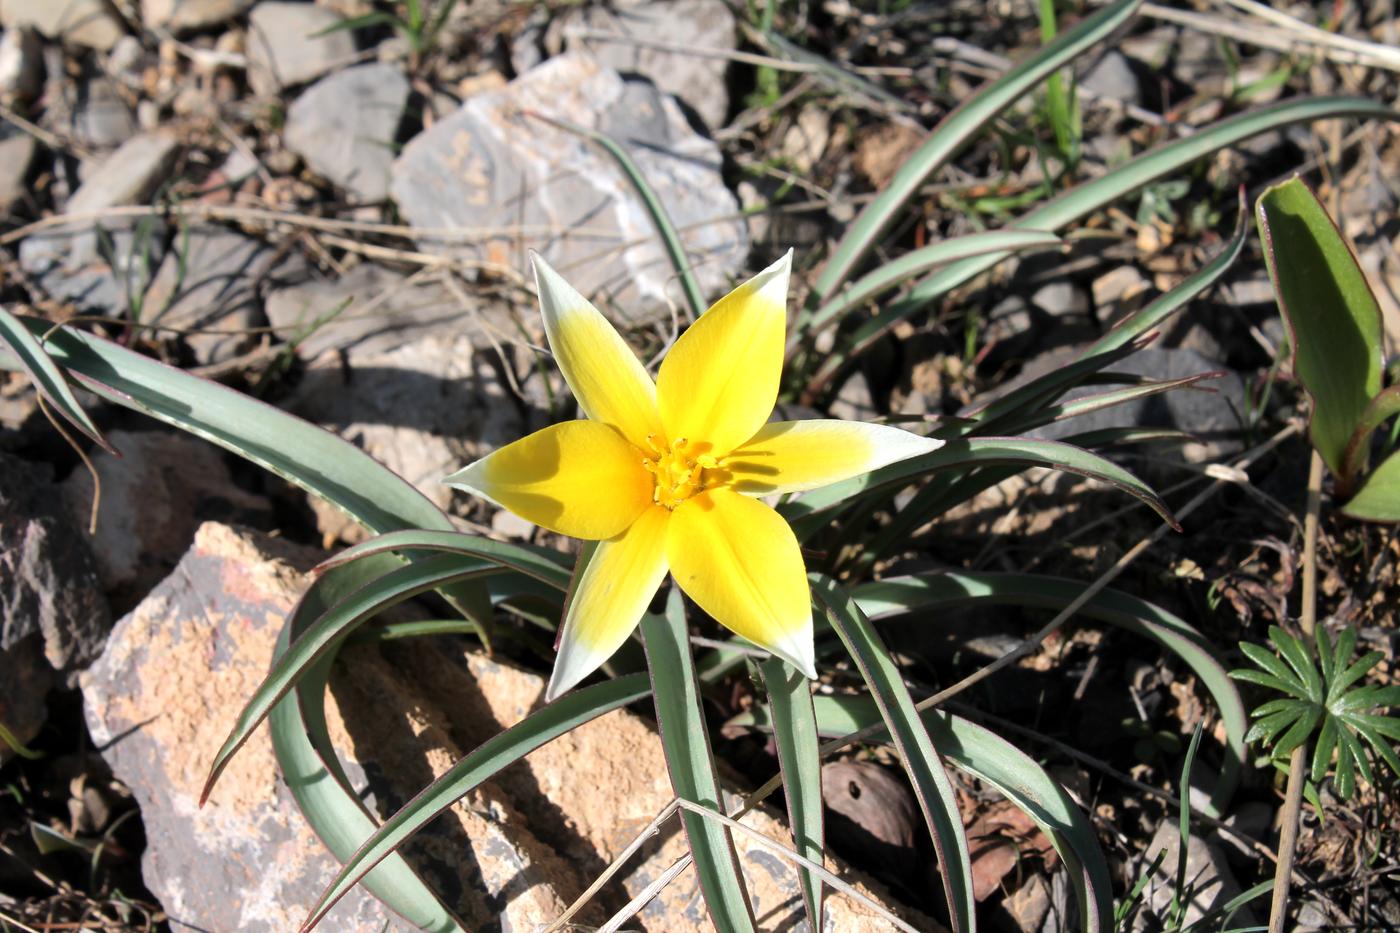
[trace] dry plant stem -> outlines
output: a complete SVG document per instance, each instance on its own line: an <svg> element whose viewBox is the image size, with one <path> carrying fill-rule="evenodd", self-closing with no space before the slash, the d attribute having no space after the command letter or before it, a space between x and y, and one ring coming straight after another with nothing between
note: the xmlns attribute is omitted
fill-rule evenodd
<svg viewBox="0 0 1400 933"><path fill-rule="evenodd" d="M1284 933L1292 866L1295 859L1309 742L1304 742L1293 750L1290 757L1289 774L1281 820L1281 834L1269 922L1269 933ZM1302 604L1300 608L1300 626L1306 638L1313 637L1316 621L1316 550L1323 461L1319 453L1314 448L1310 465L1304 531L1302 590Z"/></svg>
<svg viewBox="0 0 1400 933"><path fill-rule="evenodd" d="M1282 52L1296 52L1300 46L1308 47L1322 57L1337 63L1371 66L1400 72L1400 52L1382 45L1335 35L1319 30L1306 30L1295 27L1285 28L1254 23L1242 23L1223 17L1183 10L1154 3L1145 3L1141 8L1142 15L1256 46Z"/></svg>

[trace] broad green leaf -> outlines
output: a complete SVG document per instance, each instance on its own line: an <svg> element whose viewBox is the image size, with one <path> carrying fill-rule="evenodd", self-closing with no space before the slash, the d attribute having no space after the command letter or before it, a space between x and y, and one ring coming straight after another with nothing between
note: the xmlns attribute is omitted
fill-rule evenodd
<svg viewBox="0 0 1400 933"><path fill-rule="evenodd" d="M1242 700L1209 642L1187 622L1151 603L1113 589L1103 589L1081 608L1080 613L1087 618L1122 628L1150 639L1178 656L1195 672L1218 706L1227 736L1224 758L1207 810L1214 815L1223 812L1237 786L1246 751L1245 733L1249 723ZM854 599L871 618L886 620L961 606L1008 604L1059 610L1081 595L1085 585L1076 581L1031 574L966 572L949 572L890 578L854 588Z"/></svg>
<svg viewBox="0 0 1400 933"><path fill-rule="evenodd" d="M641 624L663 750L676 796L721 812L725 812L712 755L691 654L680 590L672 587L664 614L645 613ZM720 932L756 930L756 926L733 844L727 828L688 810L681 815L711 920Z"/></svg>
<svg viewBox="0 0 1400 933"><path fill-rule="evenodd" d="M359 848L342 860L346 863L310 911L304 929L316 925L346 892L387 858L396 858L392 853L420 829L483 782L545 744L606 713L646 697L649 688L645 674L636 674L577 689L536 711L467 754L365 838Z"/></svg>
<svg viewBox="0 0 1400 933"><path fill-rule="evenodd" d="M249 699L214 760L200 799L206 799L228 762L270 711L317 663L333 653L354 629L384 610L420 594L457 581L502 572L503 568L480 560L449 554L405 564L394 561L395 568L367 581L310 619L300 609L301 604L322 606L321 590L338 591L342 576L364 579L359 563L345 564L315 580L304 596L288 625L295 623L301 630L297 638L278 656L271 671ZM360 560L373 560L372 566L381 566L377 554Z"/></svg>
<svg viewBox="0 0 1400 933"><path fill-rule="evenodd" d="M995 787L1032 818L1045 833L1073 873L1084 930L1112 930L1113 896L1112 879L1092 825L1063 789L1034 759L986 728L940 710L924 710L920 715L939 754L953 765ZM840 739L881 722L880 710L872 698L862 695L819 695L812 698L820 735ZM766 711L757 707L732 719L732 723L770 729L772 724ZM888 732L880 732L867 741L890 742Z"/></svg>
<svg viewBox="0 0 1400 933"><path fill-rule="evenodd" d="M768 694L771 717L795 851L820 865L823 861L824 835L821 765L816 719L813 711L811 686L804 675L780 659L772 658L761 663L760 668ZM822 880L816 873L798 865L803 897L812 930L821 930Z"/></svg>
<svg viewBox="0 0 1400 933"><path fill-rule="evenodd" d="M850 277L922 185L936 171L950 161L1000 114L1031 91L1039 82L1105 38L1132 16L1141 0L1118 0L1083 20L981 90L945 118L895 174L887 187L859 214L827 262L813 290L810 302L814 307L834 295ZM800 319L798 329L805 329L808 324Z"/></svg>
<svg viewBox="0 0 1400 933"><path fill-rule="evenodd" d="M1371 436L1386 421L1400 412L1400 385L1392 385L1372 398L1363 412L1347 445L1344 453L1343 468L1345 475L1357 477L1363 472L1369 459Z"/></svg>
<svg viewBox="0 0 1400 933"><path fill-rule="evenodd" d="M361 801L330 745L323 704L332 657L324 656L269 715L269 731L282 776L306 820L338 861L345 862L376 829L378 820ZM423 881L402 857L394 853L365 878L365 886L378 898L418 927L438 933L468 929ZM279 637L273 664L298 637L302 624L315 619L360 588L403 566L399 560L386 555L370 557L346 569L307 593L289 617Z"/></svg>
<svg viewBox="0 0 1400 933"><path fill-rule="evenodd" d="M812 314L808 328L819 329L852 309L860 307L909 280L940 266L968 257L994 252L1009 252L1051 248L1060 244L1060 237L1045 232L1008 230L971 234L941 241L909 252L884 264L836 294Z"/></svg>
<svg viewBox="0 0 1400 933"><path fill-rule="evenodd" d="M1361 520L1381 522L1400 522L1400 450L1390 455L1365 477L1360 488L1341 510L1346 515Z"/></svg>
<svg viewBox="0 0 1400 933"><path fill-rule="evenodd" d="M1257 203L1257 217L1267 263L1279 306L1290 332L1294 372L1313 400L1310 429L1313 444L1342 482L1350 484L1351 476L1343 472L1346 448L1372 398L1380 391L1382 370L1381 319L1378 304L1347 242L1314 194L1296 177L1266 190Z"/></svg>
<svg viewBox="0 0 1400 933"><path fill-rule="evenodd" d="M28 375L37 391L55 410L83 434L110 453L117 454L90 419L72 392L61 370L50 358L39 336L6 309L0 305L0 343L8 346L18 367Z"/></svg>
<svg viewBox="0 0 1400 933"><path fill-rule="evenodd" d="M1178 172L1204 156L1235 145L1251 137L1296 123L1343 117L1398 120L1400 113L1380 102L1365 97L1322 97L1285 100L1275 105L1237 115L1157 147L1040 205L1011 223L1011 228L1057 231L1124 196L1163 177ZM1006 256L995 254L963 260L939 270L917 285L906 298L894 303L854 331L849 342L853 352L864 348L897 322L916 314L937 298L1000 262ZM823 385L842 365L848 354L835 353L821 368L813 382Z"/></svg>
<svg viewBox="0 0 1400 933"><path fill-rule="evenodd" d="M927 474L942 470L975 466L1014 464L1021 467L1042 466L1082 475L1105 482L1138 498L1175 526L1170 510L1147 485L1122 468L1095 454L1062 442L1023 438L974 438L949 440L938 450L891 465L861 476L812 491L779 509L792 524L799 538L829 520L834 509L859 495L905 484Z"/></svg>
<svg viewBox="0 0 1400 933"><path fill-rule="evenodd" d="M925 724L919 716L897 665L854 599L829 578L815 573L809 575L814 595L860 671L878 707L913 788L915 796L930 831L948 903L951 927L955 933L976 930L976 922L969 849L953 789Z"/></svg>

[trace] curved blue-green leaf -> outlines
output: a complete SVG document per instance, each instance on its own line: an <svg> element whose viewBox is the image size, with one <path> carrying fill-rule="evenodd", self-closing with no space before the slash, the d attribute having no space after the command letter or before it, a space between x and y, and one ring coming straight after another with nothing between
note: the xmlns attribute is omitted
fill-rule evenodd
<svg viewBox="0 0 1400 933"><path fill-rule="evenodd" d="M1141 634L1178 655L1197 675L1218 706L1227 735L1222 766L1206 810L1213 815L1223 813L1238 783L1240 770L1245 760L1248 717L1238 692L1207 639L1181 618L1151 603L1112 589L1102 589L1079 610L1085 617ZM1085 585L1068 579L1028 574L971 572L947 572L892 578L854 588L853 597L872 619L893 619L913 613L973 604L984 605L1006 604L1059 610L1079 597Z"/></svg>
<svg viewBox="0 0 1400 933"><path fill-rule="evenodd" d="M271 712L268 729L283 778L310 826L338 861L345 862L377 828L377 818L364 806L331 747L324 715L323 700L333 657L323 656ZM365 886L384 903L422 929L438 933L468 929L400 856L394 853L365 878ZM388 555L368 558L329 578L295 607L279 637L273 664L288 650L305 622L310 622L373 581L402 567L401 562Z"/></svg>
<svg viewBox="0 0 1400 933"><path fill-rule="evenodd" d="M939 753L953 765L989 783L1031 817L1046 834L1074 877L1085 931L1112 930L1113 902L1112 878L1092 825L1057 782L1032 758L986 728L940 710L924 710L920 715ZM812 698L820 735L838 739L866 729L882 721L874 700L865 696L820 695ZM771 728L771 720L760 706L731 720L735 724ZM888 733L882 731L866 740L872 742L890 742Z"/></svg>
<svg viewBox="0 0 1400 933"><path fill-rule="evenodd" d="M333 654L346 637L358 626L386 609L422 593L459 581L504 572L502 567L481 560L449 553L405 564L393 560L394 568L369 579L309 620L301 605L324 605L323 591L341 591L343 578L365 580L361 562L367 560L376 568L385 566L377 554L362 558L360 562L344 564L313 582L287 625L297 624L300 633L276 659L272 669L247 702L215 758L200 798L204 800L233 756L275 705L322 660Z"/></svg>
<svg viewBox="0 0 1400 933"><path fill-rule="evenodd" d="M929 176L951 160L1001 113L1029 93L1039 82L1112 33L1133 15L1141 0L1118 0L1081 21L975 94L942 121L913 155L901 166L882 193L859 214L827 262L814 287L811 300L814 305L833 295L847 280Z"/></svg>
<svg viewBox="0 0 1400 933"><path fill-rule="evenodd" d="M702 702L691 654L680 590L672 587L664 614L645 613L641 625L663 750L676 796L723 813L725 809L711 751ZM720 932L757 930L729 829L687 809L681 815L711 921Z"/></svg>
<svg viewBox="0 0 1400 933"><path fill-rule="evenodd" d="M824 832L820 750L810 683L802 673L780 659L772 658L759 664L768 696L772 724L795 851L820 865L823 861ZM799 879L811 929L821 930L823 886L821 876L798 864Z"/></svg>
<svg viewBox="0 0 1400 933"><path fill-rule="evenodd" d="M975 466L1014 464L1024 467L1041 466L1082 475L1107 483L1140 499L1176 528L1176 523L1165 503L1144 483L1122 468L1095 454L1062 442L1027 438L962 438L950 440L933 452L896 463L858 477L814 490L778 509L788 518L800 540L812 530L829 520L834 510L856 496L904 484L924 475L942 470Z"/></svg>
<svg viewBox="0 0 1400 933"><path fill-rule="evenodd" d="M386 859L392 859L397 848L429 822L482 783L545 744L606 713L646 697L649 691L646 675L634 674L577 689L536 711L512 727L496 735L458 761L386 821L364 837L361 846L343 859L346 864L313 906L302 929L316 925L345 893L363 878L372 878Z"/></svg>
<svg viewBox="0 0 1400 933"><path fill-rule="evenodd" d="M908 775L934 845L948 903L950 925L955 933L977 929L969 849L954 791L927 728L921 719L895 662L856 602L831 579L816 573L809 574L813 594L861 672Z"/></svg>
<svg viewBox="0 0 1400 933"><path fill-rule="evenodd" d="M108 442L90 419L73 393L59 367L51 360L40 339L4 307L0 305L0 343L8 346L19 368L28 374L35 388L48 403L78 430L109 453L121 456Z"/></svg>
<svg viewBox="0 0 1400 933"><path fill-rule="evenodd" d="M380 535L345 549L313 568L311 574L318 575L370 555L386 553L446 552L484 561L512 570L544 583L561 592L567 591L571 574L569 559L560 552L530 546L499 542L466 533L415 529L410 529Z"/></svg>

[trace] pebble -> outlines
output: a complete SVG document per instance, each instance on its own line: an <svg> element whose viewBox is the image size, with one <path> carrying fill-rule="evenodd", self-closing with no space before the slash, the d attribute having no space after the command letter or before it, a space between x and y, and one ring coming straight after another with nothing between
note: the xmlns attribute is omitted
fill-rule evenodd
<svg viewBox="0 0 1400 933"><path fill-rule="evenodd" d="M284 132L285 146L301 155L308 167L365 202L378 202L386 198L397 130L410 90L408 80L396 65L373 63L342 70L311 85L289 107Z"/></svg>
<svg viewBox="0 0 1400 933"><path fill-rule="evenodd" d="M300 85L316 79L337 67L351 63L356 51L352 31L345 29L332 29L344 20L334 12L310 3L265 0L251 9L247 39L248 79L255 94L262 96L274 95L284 88Z"/></svg>

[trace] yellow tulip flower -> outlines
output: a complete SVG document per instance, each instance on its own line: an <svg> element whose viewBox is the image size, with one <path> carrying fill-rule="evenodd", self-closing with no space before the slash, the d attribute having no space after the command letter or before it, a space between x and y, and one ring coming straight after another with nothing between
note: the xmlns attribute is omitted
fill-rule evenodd
<svg viewBox="0 0 1400 933"><path fill-rule="evenodd" d="M600 542L576 587L565 619L547 700L570 689L603 663L631 634L668 572L692 601L729 629L815 677L810 593L799 545L788 523L759 497L810 490L937 448L943 443L891 427L828 419L767 423L777 399L785 343L786 301L792 252L717 302L680 337L661 363L656 382L602 314L537 255L532 258L548 344L586 419L558 423L503 447L443 480L560 534Z"/></svg>

